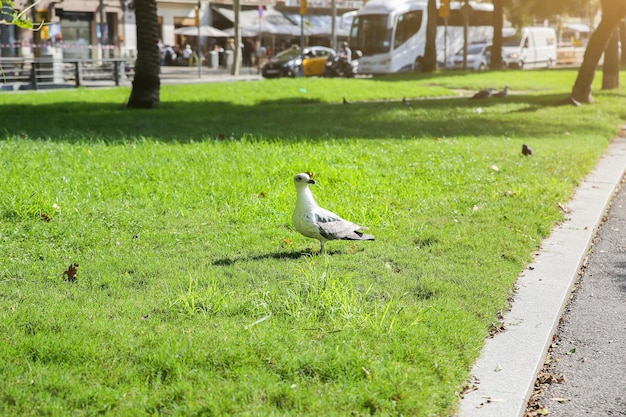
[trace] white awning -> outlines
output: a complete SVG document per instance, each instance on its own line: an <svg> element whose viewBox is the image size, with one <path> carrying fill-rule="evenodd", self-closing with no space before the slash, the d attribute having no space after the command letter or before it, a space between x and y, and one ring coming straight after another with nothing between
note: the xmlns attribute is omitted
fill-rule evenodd
<svg viewBox="0 0 626 417"><path fill-rule="evenodd" d="M230 35L223 31L213 27L204 25L205 26L200 26L200 37L229 37ZM198 26L184 26L174 30L174 33L178 35L191 36L198 36Z"/></svg>

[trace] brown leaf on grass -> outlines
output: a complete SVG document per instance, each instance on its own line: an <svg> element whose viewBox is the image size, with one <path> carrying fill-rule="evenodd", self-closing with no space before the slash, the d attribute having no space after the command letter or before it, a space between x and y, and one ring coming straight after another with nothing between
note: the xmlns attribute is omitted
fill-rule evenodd
<svg viewBox="0 0 626 417"><path fill-rule="evenodd" d="M285 238L284 237L283 242L288 245L294 244L293 243L293 241L289 239Z"/></svg>
<svg viewBox="0 0 626 417"><path fill-rule="evenodd" d="M256 197L262 199L262 198L266 198L267 194L263 191L260 192L253 195Z"/></svg>
<svg viewBox="0 0 626 417"><path fill-rule="evenodd" d="M315 173L313 172L305 172L309 177L310 178L312 179L315 175Z"/></svg>
<svg viewBox="0 0 626 417"><path fill-rule="evenodd" d="M478 386L476 384L468 382L468 383L465 384L460 394L462 398L465 394L478 390Z"/></svg>
<svg viewBox="0 0 626 417"><path fill-rule="evenodd" d="M489 338L493 338L494 337L498 334L503 332L506 331L506 327L504 323L502 322L492 322L489 329Z"/></svg>
<svg viewBox="0 0 626 417"><path fill-rule="evenodd" d="M51 221L51 219L46 213L40 212L40 218L42 221L49 222Z"/></svg>
<svg viewBox="0 0 626 417"><path fill-rule="evenodd" d="M76 277L79 265L76 263L74 263L69 266L67 270L63 272L64 273L62 274L68 276L64 279L69 282L74 282L76 281Z"/></svg>

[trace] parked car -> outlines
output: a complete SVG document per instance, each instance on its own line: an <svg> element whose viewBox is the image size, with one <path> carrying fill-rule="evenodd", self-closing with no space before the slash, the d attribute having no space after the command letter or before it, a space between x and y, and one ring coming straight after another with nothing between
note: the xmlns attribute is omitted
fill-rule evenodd
<svg viewBox="0 0 626 417"><path fill-rule="evenodd" d="M492 44L490 43L473 43L468 46L467 53L467 69L471 69L481 71L488 69L490 65ZM463 69L463 47L447 62L447 69Z"/></svg>
<svg viewBox="0 0 626 417"><path fill-rule="evenodd" d="M295 45L287 50L282 51L270 59L262 68L262 75L266 78L286 77L309 76L322 76L325 70L327 59L334 56L336 53L333 49L321 46L313 46L305 48L302 53L299 47Z"/></svg>

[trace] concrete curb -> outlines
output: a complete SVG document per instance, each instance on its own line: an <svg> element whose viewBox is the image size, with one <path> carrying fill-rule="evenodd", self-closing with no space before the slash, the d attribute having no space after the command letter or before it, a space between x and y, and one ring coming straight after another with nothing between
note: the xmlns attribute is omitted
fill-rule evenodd
<svg viewBox="0 0 626 417"><path fill-rule="evenodd" d="M487 341L481 355L472 371L477 381L477 390L467 393L460 403L460 410L456 417L520 417L524 415L538 373L542 367L549 347L578 274L617 186L626 171L626 138L616 138L610 145L594 170L579 187L567 207L571 210L567 221L553 229L552 234L542 242L540 251L530 266L520 276L517 281L518 291L515 295L511 311L505 315L506 331Z"/></svg>

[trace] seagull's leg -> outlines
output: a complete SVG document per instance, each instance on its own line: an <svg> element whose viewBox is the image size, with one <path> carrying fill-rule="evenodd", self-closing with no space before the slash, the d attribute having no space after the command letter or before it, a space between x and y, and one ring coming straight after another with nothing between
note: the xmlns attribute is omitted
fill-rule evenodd
<svg viewBox="0 0 626 417"><path fill-rule="evenodd" d="M323 253L324 253L324 242L322 241L320 241L321 245L320 254Z"/></svg>

